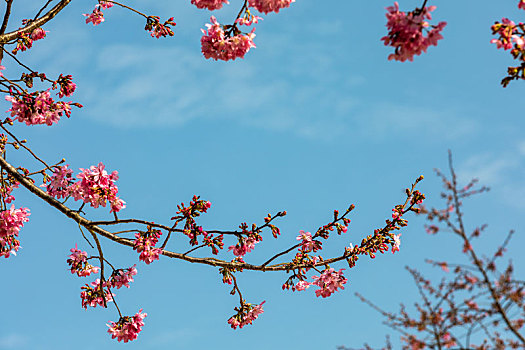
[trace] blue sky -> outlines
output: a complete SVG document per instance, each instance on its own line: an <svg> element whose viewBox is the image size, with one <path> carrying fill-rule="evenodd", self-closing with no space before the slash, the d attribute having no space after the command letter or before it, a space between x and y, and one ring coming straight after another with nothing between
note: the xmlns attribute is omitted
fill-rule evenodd
<svg viewBox="0 0 525 350"><path fill-rule="evenodd" d="M106 21L99 26L85 25L82 13L90 12L96 2L74 2L44 28L51 32L31 50L18 56L29 65L52 76L71 73L79 87L73 98L86 106L54 127L15 126L18 134L51 163L64 157L74 170L102 162L111 170L120 171L119 190L128 207L120 215L165 222L175 213L177 204L197 193L214 204L201 222L208 228L234 229L242 222L261 222L266 214L286 209L289 215L279 223L283 233L277 242L268 237L246 260L260 263L274 251L294 243L299 230L311 231L330 220L333 210L357 204L348 234L327 244L326 254L339 254L342 246L359 241L387 219L393 206L403 200L403 189L422 173L426 177L420 188L427 196L429 205L439 205L440 181L433 174L433 168L447 169L447 148L452 150L461 180L477 177L493 190L465 205L467 227L489 223L487 234L478 244L488 254L511 228L519 232L508 254L513 255L518 274L524 275L518 248L524 244L522 215L525 209L525 142L522 104L525 82L514 82L505 90L498 85L512 58L490 44L490 24L504 16L523 22L525 13L517 10L517 1L499 2L483 1L433 2L435 21L448 21L441 43L410 63L388 62L389 51L379 39L386 33L384 12L390 1L361 2L298 0L287 10L266 16L257 27L256 47L244 59L226 63L205 60L200 53L200 31L211 15L186 1L126 2L133 7L164 17L176 17L175 37L155 40L143 30L143 19L117 7L105 11ZM103 240L105 254L123 268L136 263L139 272L131 289L116 292L123 313L134 314L140 307L149 314L138 341L124 345L110 339L105 322L118 319L113 309L81 309L79 293L84 280L71 276L64 260L75 243L88 250L74 224L20 188L15 194L17 206L28 206L33 214L21 233L22 251L0 265L4 317L0 329L0 349L114 349L124 347L146 349L333 349L342 344L358 347L365 341L379 347L387 331L376 314L352 295L357 291L393 311L401 301L410 304L416 292L403 266L408 265L441 275L423 265L424 258L460 260L460 246L445 235L430 238L424 231L422 218L410 217L399 253L382 256L372 261L362 258L356 268L345 273L349 281L345 290L327 299L318 299L311 290L299 294L280 291L285 274L247 272L238 277L247 301L257 303L266 299L265 312L253 325L233 332L226 322L237 304L215 269L163 258L151 265L138 264L137 253ZM230 5L215 14L222 23L233 19L242 1L232 0ZM91 217L111 218L105 209L87 211ZM401 1L401 9L412 10L419 1ZM18 19L27 16L20 7L14 12ZM6 57L7 72L17 70ZM15 164L19 156L11 152L10 159Z"/></svg>

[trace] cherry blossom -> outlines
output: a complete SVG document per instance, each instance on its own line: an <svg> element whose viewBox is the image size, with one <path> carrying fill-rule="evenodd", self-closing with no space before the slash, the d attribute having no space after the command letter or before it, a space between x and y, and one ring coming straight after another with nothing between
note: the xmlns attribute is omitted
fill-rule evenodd
<svg viewBox="0 0 525 350"><path fill-rule="evenodd" d="M228 321L232 329L236 329L237 327L242 328L247 325L252 323L258 316L264 312L262 305L266 302L264 301L258 305L252 306L254 305L248 303L244 304L241 310L238 314L231 317Z"/></svg>
<svg viewBox="0 0 525 350"><path fill-rule="evenodd" d="M147 264L151 263L155 260L159 260L159 256L162 251L160 248L154 248L159 239L161 235L161 232L157 230L151 230L144 233L136 233L135 236L134 246L133 249L140 253L139 260L143 261Z"/></svg>
<svg viewBox="0 0 525 350"><path fill-rule="evenodd" d="M100 285L100 279L97 279L93 282L91 282L91 286L87 284L81 288L81 303L83 308L87 309L88 306L95 307L98 305L104 307L107 302L111 302L113 299L113 295L105 281L102 285L102 291Z"/></svg>
<svg viewBox="0 0 525 350"><path fill-rule="evenodd" d="M219 24L213 15L210 19L213 24L206 24L207 30L201 29L204 34L201 39L201 49L204 56L206 59L212 58L215 60L225 60L223 61L234 60L237 58L243 58L246 53L252 48L256 47L253 41L255 37L255 28L248 34L238 33L232 36L231 33L225 33L223 27Z"/></svg>
<svg viewBox="0 0 525 350"><path fill-rule="evenodd" d="M70 117L71 111L70 101L69 103L61 101L56 102L50 97L49 90L29 94L25 94L20 97L9 95L5 97L6 100L12 103L12 107L8 110L15 119L28 125L46 124L46 125L50 126L58 122L63 115Z"/></svg>
<svg viewBox="0 0 525 350"><path fill-rule="evenodd" d="M76 245L75 248L70 249L72 254L68 256L69 258L66 262L71 266L70 270L72 274L76 274L80 277L84 277L88 276L92 273L98 273L100 267L93 266L88 263L87 257L87 253L78 249Z"/></svg>
<svg viewBox="0 0 525 350"><path fill-rule="evenodd" d="M92 166L88 169L80 168L81 172L76 176L80 180L69 186L69 191L75 200L82 200L86 203L89 203L92 207L97 208L102 205L104 208L109 201L111 208L110 212L117 212L124 208L125 208L125 202L118 197L117 198L118 188L115 183L118 179L118 172L114 171L110 174L108 174L103 163L101 162L96 166Z"/></svg>
<svg viewBox="0 0 525 350"><path fill-rule="evenodd" d="M498 49L502 48L505 50L512 49L513 46L512 42L515 37L514 33L516 32L516 24L512 21L507 18L503 18L501 23L497 23L491 27L494 33L500 35L500 39L493 39L489 42L496 44Z"/></svg>
<svg viewBox="0 0 525 350"><path fill-rule="evenodd" d="M12 204L11 208L0 212L0 238L5 238L9 236L18 236L19 231L24 225L24 223L29 221L28 217L30 213L28 208L15 209L14 204Z"/></svg>
<svg viewBox="0 0 525 350"><path fill-rule="evenodd" d="M206 8L207 9L211 11L212 10L216 10L221 8L225 4L229 4L229 0L191 0L191 3L198 7L200 9Z"/></svg>
<svg viewBox="0 0 525 350"><path fill-rule="evenodd" d="M54 84L53 89L54 89L57 83L60 87L59 96L61 98L65 96L69 96L73 94L76 89L76 84L72 82L72 76L70 75L63 76L61 73L59 77L57 80Z"/></svg>
<svg viewBox="0 0 525 350"><path fill-rule="evenodd" d="M337 273L333 268L329 268L324 270L320 276L311 276L314 280L313 284L321 288L315 291L317 297L321 296L324 298L328 297L332 294L338 290L338 288L344 289L343 284L347 284L347 279L344 277L342 271L345 269L341 269Z"/></svg>
<svg viewBox="0 0 525 350"><path fill-rule="evenodd" d="M111 335L113 339L117 338L118 341L124 341L124 343L135 340L141 331L144 324L143 320L147 315L147 313L142 313L143 309L140 309L138 313L137 313L132 317L129 316L121 317L118 322L108 321L111 323L106 325L109 327L108 331Z"/></svg>
<svg viewBox="0 0 525 350"><path fill-rule="evenodd" d="M518 3L518 8L523 9L525 10L525 0L520 0L519 5Z"/></svg>
<svg viewBox="0 0 525 350"><path fill-rule="evenodd" d="M39 40L44 38L49 31L45 31L40 27L35 29L31 32L30 36L33 41Z"/></svg>
<svg viewBox="0 0 525 350"><path fill-rule="evenodd" d="M396 1L393 6L387 8L388 12L386 16L388 20L386 25L389 31L388 35L383 37L384 45L395 47L395 52L388 57L389 60L396 60L404 62L405 60L413 61L413 56L426 52L427 48L432 45L437 45L438 40L443 38L440 33L446 25L446 22L440 22L437 26L432 26L426 21L431 19L431 12L435 10L436 6L430 6L407 13L399 11L399 6ZM423 34L425 29L428 31L427 35ZM429 26L433 28L428 30Z"/></svg>
<svg viewBox="0 0 525 350"><path fill-rule="evenodd" d="M160 17L156 16L151 16L147 18L147 23L145 27L145 30L149 31L152 37L159 38L161 37L172 36L174 35L174 33L170 26L175 26L176 24L173 17L169 18L164 24L160 23Z"/></svg>
<svg viewBox="0 0 525 350"><path fill-rule="evenodd" d="M243 256L248 253L252 251L254 248L256 243L261 242L255 238L250 236L250 237L246 238L242 237L240 243L237 243L234 247L233 245L229 247L228 251L229 251L233 250L233 254L237 256Z"/></svg>
<svg viewBox="0 0 525 350"><path fill-rule="evenodd" d="M254 7L258 11L266 14L270 12L274 12L278 13L280 9L289 7L291 3L295 2L295 0L249 0L249 6Z"/></svg>
<svg viewBox="0 0 525 350"><path fill-rule="evenodd" d="M396 251L399 251L399 248L401 243L400 238L401 234L396 234L398 235L393 235L394 242L392 246L392 251L393 255Z"/></svg>
<svg viewBox="0 0 525 350"><path fill-rule="evenodd" d="M69 165L55 167L49 183L41 185L41 187L45 187L48 194L59 199L69 196L69 185L73 182L72 177L72 170L68 168Z"/></svg>
<svg viewBox="0 0 525 350"><path fill-rule="evenodd" d="M92 13L88 14L84 14L82 15L86 17L86 24L91 23L94 25L98 25L103 22L104 22L104 15L100 8L103 7L99 4L97 4L94 9Z"/></svg>
<svg viewBox="0 0 525 350"><path fill-rule="evenodd" d="M113 287L118 289L124 286L128 288L130 288L130 287L129 283L134 282L133 278L137 273L137 269L135 268L136 264L131 267L126 269L119 269L114 271L109 282L109 284Z"/></svg>
<svg viewBox="0 0 525 350"><path fill-rule="evenodd" d="M302 251L307 252L313 251L315 252L321 249L322 249L322 242L313 240L312 238L312 234L310 232L306 232L302 230L299 233L296 239L303 242L300 243L302 244L300 248Z"/></svg>
<svg viewBox="0 0 525 350"><path fill-rule="evenodd" d="M306 289L310 287L311 283L309 283L303 280L301 280L294 286L295 290L300 291L306 290Z"/></svg>
<svg viewBox="0 0 525 350"><path fill-rule="evenodd" d="M0 256L2 256L6 258L9 258L11 254L16 255L16 253L20 248L20 242L13 236L8 236L4 237L0 237Z"/></svg>

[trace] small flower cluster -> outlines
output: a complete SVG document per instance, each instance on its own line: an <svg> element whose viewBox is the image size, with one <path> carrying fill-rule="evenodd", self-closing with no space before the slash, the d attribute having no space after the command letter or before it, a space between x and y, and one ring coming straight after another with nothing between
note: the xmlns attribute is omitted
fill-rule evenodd
<svg viewBox="0 0 525 350"><path fill-rule="evenodd" d="M75 248L70 249L72 254L68 256L67 262L70 266L70 270L72 274L76 274L80 277L85 277L90 275L93 273L98 273L100 268L89 264L86 252L79 250L76 245Z"/></svg>
<svg viewBox="0 0 525 350"><path fill-rule="evenodd" d="M48 194L59 199L68 197L70 195L70 191L69 186L74 182L72 179L72 170L68 168L68 164L64 166L59 166L55 167L53 174L50 179L49 183L41 185L41 187L45 187Z"/></svg>
<svg viewBox="0 0 525 350"><path fill-rule="evenodd" d="M212 10L216 10L222 8L223 4L229 4L228 0L191 0L191 3L194 4L197 8L201 9L205 8L211 11Z"/></svg>
<svg viewBox="0 0 525 350"><path fill-rule="evenodd" d="M249 0L249 6L254 8L258 11L266 14L270 12L274 12L278 13L280 9L289 7L291 3L295 2L295 0Z"/></svg>
<svg viewBox="0 0 525 350"><path fill-rule="evenodd" d="M149 16L146 23L145 30L150 32L151 36L157 38L169 36L173 36L174 33L170 26L175 26L176 24L173 17L170 18L162 24L160 21L160 17L156 16Z"/></svg>
<svg viewBox="0 0 525 350"><path fill-rule="evenodd" d="M63 76L61 73L57 80L53 83L53 89L55 89L57 85L60 86L59 97L62 98L65 96L69 97L73 94L76 89L76 84L72 82L72 76L70 75Z"/></svg>
<svg viewBox="0 0 525 350"><path fill-rule="evenodd" d="M101 162L96 166L92 166L88 169L84 169L80 168L81 172L77 175L78 181L69 186L69 194L76 200L82 200L86 203L89 203L92 207L97 208L100 206L106 207L106 202L109 202L111 207L110 212L117 212L124 208L125 208L125 202L117 196L118 192L118 187L114 184L118 179L118 172L114 171L110 174L108 174L103 163Z"/></svg>
<svg viewBox="0 0 525 350"><path fill-rule="evenodd" d="M198 236L203 236L203 243L211 248L213 254L218 254L219 249L223 249L224 245L223 240L223 235L215 236L205 231L202 227L197 225L195 219L208 210L211 206L211 202L200 199L200 197L194 195L187 208L183 202L177 206L178 210L175 216L170 219L175 221L174 227L180 222L184 222L184 227L183 232L190 240L190 244L193 246L199 245Z"/></svg>
<svg viewBox="0 0 525 350"><path fill-rule="evenodd" d="M399 11L399 7L396 1L393 6L387 8L388 12L386 16L388 20L386 25L389 31L388 35L383 37L384 45L394 47L396 51L387 58L390 60L396 60L404 62L405 60L413 61L413 56L426 52L427 48L432 45L436 46L438 41L443 38L440 33L446 25L446 22L441 22L436 26L432 26L426 21L431 19L431 12L435 10L436 6L430 6L407 13ZM425 36L424 30L430 27L432 27Z"/></svg>
<svg viewBox="0 0 525 350"><path fill-rule="evenodd" d="M28 125L32 125L45 124L50 126L58 122L63 115L65 115L69 118L71 114L71 102L60 101L56 102L51 98L48 90L44 91L30 93L17 96L9 95L5 97L6 100L12 103L12 107L8 110L15 119ZM74 103L78 107L82 107L79 105Z"/></svg>
<svg viewBox="0 0 525 350"><path fill-rule="evenodd" d="M12 192L14 188L18 188L19 184L18 182L13 180L10 181L4 180L0 188L0 196L4 202L8 204L15 200L15 198L12 194ZM5 148L3 141L3 137L5 137L5 135L1 134L0 137L0 151L4 152L3 151Z"/></svg>
<svg viewBox="0 0 525 350"><path fill-rule="evenodd" d="M111 287L119 289L124 286L130 288L129 282L130 283L134 281L133 276L137 275L136 265L132 265L134 266L124 269L118 269L114 271L109 281Z"/></svg>
<svg viewBox="0 0 525 350"><path fill-rule="evenodd" d="M519 61L520 65L515 67L508 67L507 71L508 75L502 79L501 84L505 87L513 80L521 80L525 79L525 24L521 22L517 24L507 18L503 18L501 22L497 22L491 27L493 34L498 36L498 38L492 39L491 43L495 43L498 49L511 50L510 53L514 59ZM521 9L525 9L524 1L520 1L518 7Z"/></svg>
<svg viewBox="0 0 525 350"><path fill-rule="evenodd" d="M110 2L100 1L95 7L91 14L84 14L82 15L86 17L86 24L91 23L94 25L97 25L105 21L104 16L102 9L107 9L113 7L113 3Z"/></svg>
<svg viewBox="0 0 525 350"><path fill-rule="evenodd" d="M12 50L12 53L16 55L20 51L26 51L32 47L34 41L40 40L44 38L49 31L45 31L40 27L34 29L31 33L27 33L23 32L18 35L16 48ZM22 21L22 25L26 26L30 24L31 20L25 19Z"/></svg>
<svg viewBox="0 0 525 350"><path fill-rule="evenodd" d="M81 172L76 177L80 180L75 182L72 178L72 170L68 169L68 165L60 166L56 166L53 174L50 178L49 183L40 186L46 188L48 194L59 199L71 196L76 200L83 200L84 203L89 203L92 207L97 208L100 206L106 207L106 203L109 202L111 207L110 212L118 212L125 207L125 202L117 196L118 192L118 187L114 184L118 179L118 172L114 171L110 174L108 174L103 163L101 162L96 166L92 166L88 169L80 168Z"/></svg>
<svg viewBox="0 0 525 350"><path fill-rule="evenodd" d="M28 217L30 214L29 209L25 208L15 209L14 204L10 208L0 212L0 256L7 258L12 254L16 255L16 251L18 251L20 247L20 243L16 237L18 236L20 230L24 225L24 223L29 221Z"/></svg>
<svg viewBox="0 0 525 350"><path fill-rule="evenodd" d="M311 233L300 230L298 235L296 239L300 241L301 241L301 245L300 249L304 252L311 252L311 251L315 252L322 249L322 242L313 239Z"/></svg>
<svg viewBox="0 0 525 350"><path fill-rule="evenodd" d="M236 256L243 256L250 252L255 248L255 244L261 241L262 241L262 237L259 235L252 235L248 237L242 237L242 235L239 239L239 241L234 247L233 245L229 247L228 251L232 251L233 249L233 254Z"/></svg>
<svg viewBox="0 0 525 350"><path fill-rule="evenodd" d="M343 285L347 283L347 280L344 276L342 271L345 269L341 269L337 272L332 268L328 268L324 270L320 276L312 276L314 282L310 285L315 285L321 288L315 291L317 297L321 296L325 298L336 292L339 288L344 289Z"/></svg>
<svg viewBox="0 0 525 350"><path fill-rule="evenodd" d="M137 313L132 317L129 316L121 317L118 322L108 321L111 323L106 325L109 327L108 331L111 335L113 339L117 338L118 341L124 341L124 343L135 340L141 331L144 324L143 320L147 315L147 313L143 313L141 308L138 313Z"/></svg>
<svg viewBox="0 0 525 350"><path fill-rule="evenodd" d="M266 302L264 301L258 305L254 305L247 303L243 303L241 309L236 308L235 310L239 312L230 318L227 322L230 324L231 328L236 329L237 327L242 328L247 325L252 323L258 316L264 312L262 305Z"/></svg>
<svg viewBox="0 0 525 350"><path fill-rule="evenodd" d="M161 235L161 230L155 230L148 226L148 231L144 232L136 233L135 238L133 249L140 253L139 260L143 261L147 264L151 263L155 260L159 260L159 256L162 251L160 248L155 248L155 244L156 245Z"/></svg>
<svg viewBox="0 0 525 350"><path fill-rule="evenodd" d="M101 306L106 306L107 302L113 301L113 295L109 288L111 286L106 282L102 282L102 289L100 286L100 279L97 279L93 282L91 282L91 286L87 284L81 288L81 304L83 308L87 309L88 306L95 307L98 305Z"/></svg>
<svg viewBox="0 0 525 350"><path fill-rule="evenodd" d="M222 60L226 61L238 58L243 58L246 53L252 48L256 47L253 41L255 37L255 28L249 33L242 33L234 26L227 28L218 23L215 17L213 16L210 18L211 24L206 24L207 30L201 29L203 33L201 40L201 51L206 59ZM224 32L226 28L228 32Z"/></svg>

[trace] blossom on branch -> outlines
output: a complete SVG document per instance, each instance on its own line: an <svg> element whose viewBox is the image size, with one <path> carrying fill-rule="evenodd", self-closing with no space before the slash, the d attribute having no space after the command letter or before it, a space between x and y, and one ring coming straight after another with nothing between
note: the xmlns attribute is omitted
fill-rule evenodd
<svg viewBox="0 0 525 350"><path fill-rule="evenodd" d="M17 96L9 95L5 97L6 100L12 103L12 107L8 110L15 119L28 125L32 125L45 124L50 126L58 122L63 115L70 117L71 113L71 102L65 103L67 102L60 101L56 102L50 97L49 90L28 94L24 94Z"/></svg>
<svg viewBox="0 0 525 350"><path fill-rule="evenodd" d="M87 309L88 306L95 307L98 305L101 306L106 306L107 302L113 301L113 295L109 288L108 284L105 282L102 283L102 289L100 286L100 279L97 279L93 282L91 282L91 286L87 284L83 287L81 287L81 303L83 308Z"/></svg>
<svg viewBox="0 0 525 350"><path fill-rule="evenodd" d="M72 254L68 256L69 258L66 262L71 266L70 270L72 274L76 274L80 277L84 277L88 276L92 273L98 273L100 267L93 266L88 263L87 254L86 252L79 250L76 246L70 250Z"/></svg>
<svg viewBox="0 0 525 350"><path fill-rule="evenodd" d="M201 39L201 50L205 58L212 58L215 60L225 60L223 61L234 60L237 58L244 58L245 54L252 48L256 47L253 41L255 34L255 28L249 33L243 34L238 31L235 26L228 28L229 30L226 32L221 24L219 24L213 15L210 19L213 24L206 24L207 30L201 29L204 34Z"/></svg>
<svg viewBox="0 0 525 350"><path fill-rule="evenodd" d="M70 195L69 190L69 186L73 183L72 176L72 170L68 168L69 165L55 167L53 174L50 179L50 183L41 185L41 187L45 187L48 194L59 199L64 198Z"/></svg>
<svg viewBox="0 0 525 350"><path fill-rule="evenodd" d="M211 11L212 10L216 10L222 8L223 4L229 4L229 0L191 0L191 3L198 7L197 8L201 9L205 8Z"/></svg>
<svg viewBox="0 0 525 350"><path fill-rule="evenodd" d="M258 316L264 312L262 305L266 302L264 301L257 305L253 306L252 304L247 303L243 303L240 311L229 319L228 322L230 324L231 328L236 329L237 327L242 328L249 324L251 325L254 320L258 318Z"/></svg>
<svg viewBox="0 0 525 350"><path fill-rule="evenodd" d="M336 292L339 288L344 289L343 284L347 284L347 279L344 277L342 271L345 269L341 269L337 272L332 268L326 268L320 276L311 276L314 280L313 284L321 288L315 291L317 297L321 296L325 298Z"/></svg>
<svg viewBox="0 0 525 350"><path fill-rule="evenodd" d="M101 8L101 6L97 4L91 14L84 14L82 15L86 17L86 24L91 23L95 26L95 25L99 25L100 23L104 22L104 15L100 8Z"/></svg>
<svg viewBox="0 0 525 350"><path fill-rule="evenodd" d="M395 52L388 57L389 60L396 60L404 62L405 60L413 61L413 56L426 52L427 48L432 45L436 46L438 41L443 38L440 33L446 25L446 22L440 22L437 26L432 26L426 21L431 19L431 12L435 10L436 6L430 6L415 10L407 13L399 11L399 6L396 1L393 6L387 8L388 12L386 16L388 20L386 25L389 31L388 35L381 38L386 46L391 46L395 48ZM427 36L423 33L427 30ZM428 30L431 26L432 29Z"/></svg>
<svg viewBox="0 0 525 350"><path fill-rule="evenodd" d="M289 7L291 3L295 2L295 0L249 0L249 6L254 8L258 11L266 14L270 12L274 12L278 13L280 9Z"/></svg>
<svg viewBox="0 0 525 350"><path fill-rule="evenodd" d="M130 288L129 282L130 283L134 281L133 276L137 275L137 269L135 268L136 264L126 269L119 269L114 271L110 279L109 284L113 287L118 289L124 286L128 288Z"/></svg>
<svg viewBox="0 0 525 350"><path fill-rule="evenodd" d="M111 323L106 325L109 327L108 332L112 335L112 339L117 338L118 341L124 341L124 343L135 340L141 331L144 324L143 320L147 315L147 313L143 313L141 308L138 313L137 313L132 317L129 316L121 317L118 322L108 321Z"/></svg>
<svg viewBox="0 0 525 350"><path fill-rule="evenodd" d="M176 24L173 17L169 18L164 24L160 23L160 17L156 16L149 16L147 19L147 23L144 30L150 31L151 37L160 38L160 37L173 36L174 33L170 26L175 26Z"/></svg>
<svg viewBox="0 0 525 350"><path fill-rule="evenodd" d="M159 260L159 256L162 251L160 248L154 248L157 242L161 235L161 231L152 229L148 226L148 231L144 232L136 233L135 238L133 249L140 253L139 260L143 261L147 264L151 263L155 260Z"/></svg>

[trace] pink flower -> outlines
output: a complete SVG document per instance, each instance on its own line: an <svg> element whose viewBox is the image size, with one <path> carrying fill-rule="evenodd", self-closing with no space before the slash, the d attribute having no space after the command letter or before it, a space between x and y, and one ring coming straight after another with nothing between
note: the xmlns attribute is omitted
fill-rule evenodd
<svg viewBox="0 0 525 350"><path fill-rule="evenodd" d="M446 25L446 22L441 22L436 26L431 26L425 19L431 19L431 12L435 10L436 6L430 6L407 13L399 11L399 7L396 1L392 7L387 7L388 12L386 16L388 20L386 25L389 31L388 35L382 38L385 46L391 46L395 48L395 53L388 56L389 60L407 61L405 60L413 61L413 56L426 52L427 48L432 45L437 45L437 41L443 38L440 33ZM425 28L428 32L426 37L424 33ZM428 30L429 26L433 28Z"/></svg>
<svg viewBox="0 0 525 350"><path fill-rule="evenodd" d="M256 24L260 21L258 20L263 20L263 18L259 16L255 16L250 14L246 14L245 16L238 18L235 22L240 25L242 25L251 26L252 24Z"/></svg>
<svg viewBox="0 0 525 350"><path fill-rule="evenodd" d="M249 0L249 6L254 7L258 11L266 14L270 12L274 12L278 13L280 9L289 7L291 3L295 2L295 0Z"/></svg>
<svg viewBox="0 0 525 350"><path fill-rule="evenodd" d="M53 174L49 183L41 185L41 187L45 187L48 194L59 199L69 196L69 187L72 182L72 170L67 168L69 165L55 167Z"/></svg>
<svg viewBox="0 0 525 350"><path fill-rule="evenodd" d="M0 65L0 71L3 70L5 70L5 66ZM0 73L0 77L3 77L3 73L1 71Z"/></svg>
<svg viewBox="0 0 525 350"><path fill-rule="evenodd" d="M252 48L256 47L253 41L255 28L250 33L244 34L240 33L234 35L230 32L225 33L223 27L219 24L213 15L210 19L213 24L206 24L207 30L201 29L204 34L201 39L201 50L206 59L212 58L215 60L225 60L223 61L234 60L237 58L243 58L246 53Z"/></svg>
<svg viewBox="0 0 525 350"><path fill-rule="evenodd" d="M252 306L254 305L248 303L244 304L242 308L237 315L232 316L228 321L232 329L236 329L237 327L242 328L247 325L252 323L258 316L264 312L262 305L266 302L264 301L258 305Z"/></svg>
<svg viewBox="0 0 525 350"><path fill-rule="evenodd" d="M252 237L248 237L248 238L241 237L241 242L234 246L230 246L228 250L229 251L233 250L233 254L237 256L243 256L248 253L251 252L254 248L256 243L260 242L259 241Z"/></svg>
<svg viewBox="0 0 525 350"><path fill-rule="evenodd" d="M310 287L311 283L309 283L303 280L301 280L296 284L294 288L298 291L302 291L305 290Z"/></svg>
<svg viewBox="0 0 525 350"><path fill-rule="evenodd" d="M141 308L138 313L137 313L132 317L129 316L121 317L118 322L108 321L111 323L106 325L109 327L108 333L112 334L112 339L117 338L118 341L124 341L124 343L135 340L141 331L144 324L143 320L147 315L147 313L143 313Z"/></svg>
<svg viewBox="0 0 525 350"><path fill-rule="evenodd" d="M82 15L86 17L86 24L90 23L90 21L94 25L98 25L103 22L104 22L104 16L103 12L99 9L103 6L97 4L94 9L92 13L88 14L84 14Z"/></svg>
<svg viewBox="0 0 525 350"><path fill-rule="evenodd" d="M100 267L96 267L89 264L87 258L87 253L83 251L77 249L77 246L76 246L70 250L72 254L68 256L69 258L66 262L71 266L70 270L72 274L76 273L80 277L84 277L88 276L92 273L98 273Z"/></svg>
<svg viewBox="0 0 525 350"><path fill-rule="evenodd" d="M64 114L68 117L70 117L71 111L71 107L68 103L61 101L56 102L50 97L49 89L46 91L36 92L17 97L9 95L4 98L12 103L12 107L8 110L15 119L28 125L45 124L49 126L57 123Z"/></svg>
<svg viewBox="0 0 525 350"><path fill-rule="evenodd" d="M147 264L151 263L155 260L159 260L159 256L162 251L160 248L154 248L159 239L161 235L161 231L157 230L149 230L151 231L140 233L135 233L136 240L134 241L134 245L133 249L140 253L139 260L143 261Z"/></svg>
<svg viewBox="0 0 525 350"><path fill-rule="evenodd" d="M129 283L133 282L133 276L137 274L137 269L135 268L136 264L131 267L126 269L119 269L113 272L113 273L110 279L109 284L113 287L118 289L124 286L128 288L130 288Z"/></svg>
<svg viewBox="0 0 525 350"><path fill-rule="evenodd" d="M33 41L39 40L44 38L49 31L45 31L40 27L35 29L31 32L30 36Z"/></svg>
<svg viewBox="0 0 525 350"><path fill-rule="evenodd" d="M108 284L104 281L101 291L100 284L100 279L97 279L93 282L91 282L91 286L87 284L83 287L81 287L81 302L83 308L87 309L88 306L95 307L98 305L105 306L105 303L113 301L113 296L109 288Z"/></svg>
<svg viewBox="0 0 525 350"><path fill-rule="evenodd" d="M24 225L24 223L29 221L28 217L30 213L28 208L15 209L14 204L13 204L10 209L7 209L1 212L0 213L0 238L4 239L10 236L18 236L19 231Z"/></svg>
<svg viewBox="0 0 525 350"><path fill-rule="evenodd" d="M306 232L302 230L300 230L298 235L296 239L300 241L302 240L300 249L305 252L309 252L313 250L315 252L318 250L322 249L322 243L318 241L314 241L312 238L312 234L310 232Z"/></svg>
<svg viewBox="0 0 525 350"><path fill-rule="evenodd" d="M314 280L313 284L321 288L315 291L317 297L321 296L324 298L328 297L332 294L338 290L338 288L344 289L343 284L347 284L347 279L344 277L342 271L345 269L341 269L337 273L333 268L329 268L324 270L320 276L311 276Z"/></svg>
<svg viewBox="0 0 525 350"><path fill-rule="evenodd" d="M60 85L59 97L61 98L65 96L69 96L73 94L73 93L76 89L76 84L72 82L72 76L70 75L63 76L61 73L57 80L53 85L53 89L55 88L56 84Z"/></svg>
<svg viewBox="0 0 525 350"><path fill-rule="evenodd" d="M399 248L401 243L400 238L401 234L397 234L399 235L393 235L394 243L392 246L392 251L393 255L396 251L399 251Z"/></svg>
<svg viewBox="0 0 525 350"><path fill-rule="evenodd" d="M81 172L76 177L81 181L78 181L69 186L69 193L73 196L75 200L82 200L86 203L89 203L92 207L97 208L101 206L105 207L107 202L111 203L111 208L110 212L117 212L124 208L125 208L125 202L118 197L117 198L118 188L115 183L118 179L118 172L114 171L110 174L108 174L103 163L101 162L96 166L92 166L88 169L80 168Z"/></svg>
<svg viewBox="0 0 525 350"><path fill-rule="evenodd" d="M150 31L151 37L160 38L160 37L173 36L175 32L169 27L177 25L175 24L173 16L163 23L165 24L160 23L160 17L156 16L148 16L147 23L144 30Z"/></svg>
<svg viewBox="0 0 525 350"><path fill-rule="evenodd" d="M518 3L518 8L523 9L525 10L525 0L520 0L519 5Z"/></svg>
<svg viewBox="0 0 525 350"><path fill-rule="evenodd" d="M16 257L16 252L19 250L20 246L20 242L13 236L0 237L0 256L2 256L6 258L9 258L11 254L15 255Z"/></svg>
<svg viewBox="0 0 525 350"><path fill-rule="evenodd" d="M216 10L222 8L223 4L229 4L228 0L191 0L191 3L198 7L200 9L201 9L205 8L211 11L212 10Z"/></svg>
<svg viewBox="0 0 525 350"><path fill-rule="evenodd" d="M99 5L104 9L107 9L113 7L114 5L113 3L106 1L99 1Z"/></svg>

